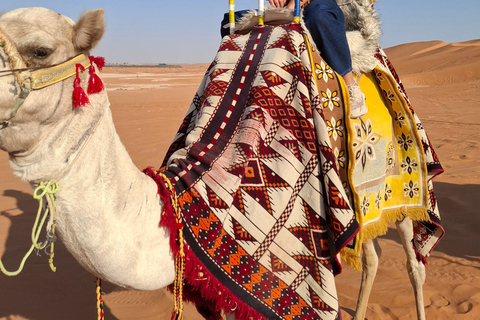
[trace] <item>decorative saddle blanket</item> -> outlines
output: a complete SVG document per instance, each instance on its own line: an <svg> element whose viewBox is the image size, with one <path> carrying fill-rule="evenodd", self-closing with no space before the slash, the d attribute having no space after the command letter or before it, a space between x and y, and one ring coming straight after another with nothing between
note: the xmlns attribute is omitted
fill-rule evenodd
<svg viewBox="0 0 480 320"><path fill-rule="evenodd" d="M163 172L172 182L181 207L187 251L185 297L194 301L209 319L220 317L220 310L235 313L237 319L336 319L340 316L333 275L341 270L335 255L357 234L358 224L339 177L328 128L322 112L325 103L341 104L343 92L338 80L323 84L320 95L311 68L311 55L300 26L293 24L280 27L265 26L253 29L248 35L233 35L225 38L198 91L184 121L167 154Z"/></svg>
<svg viewBox="0 0 480 320"><path fill-rule="evenodd" d="M361 243L366 240L385 234L389 223L408 217L413 220L414 228L413 245L416 251L418 259L426 263L426 259L431 251L443 236L444 231L440 224L440 217L432 182L433 177L444 172L419 119L411 106L402 84L394 68L382 50L378 50L375 56L379 62L371 73L363 75L359 83L367 98L368 113L359 119L347 121L348 125L349 144L346 151L342 140L338 151L341 175L349 175L349 181L353 186L354 204L361 230L354 239L342 252L343 260L360 270ZM334 119L342 119L342 110L337 109L332 115L331 131L339 130L334 124ZM348 162L348 166L341 163Z"/></svg>
<svg viewBox="0 0 480 320"><path fill-rule="evenodd" d="M434 196L427 187L427 176L425 146L418 148L423 135L415 135L415 149L400 159L398 141L399 130L392 129L392 116L386 126L377 127L378 121L369 116L352 122L347 115L349 109L342 81L318 55L312 54L306 37L297 23L277 27L267 26L254 28L249 34L225 36L214 61L208 69L183 122L167 154L161 170L173 185L181 211L186 248L184 298L194 302L207 319L221 319L221 312L234 313L237 319L340 319L334 276L342 270L337 255L347 245L347 261L353 264L358 260L361 241L366 238L362 233L357 236L360 224L366 224L368 214L381 214L392 202L390 190L399 191L409 203L395 202L394 206L404 207L410 204L427 220L426 208ZM171 228L173 252L177 253L176 224L172 212L166 211L161 222ZM432 232L423 231L425 249L416 249L422 253L431 249L437 226L430 222L416 225L418 229L430 223ZM375 160L385 166L393 165L394 172L403 177L394 183L389 180L394 175L378 172L369 167ZM379 148L395 145L387 159ZM417 122L409 117L409 130L420 129ZM403 116L397 112L395 120L405 126ZM387 199L377 208L378 194ZM407 171L415 172L411 187ZM410 143L405 135L403 148ZM369 179L362 178L367 170ZM386 189L385 184L396 185ZM365 79L375 82L371 76Z"/></svg>

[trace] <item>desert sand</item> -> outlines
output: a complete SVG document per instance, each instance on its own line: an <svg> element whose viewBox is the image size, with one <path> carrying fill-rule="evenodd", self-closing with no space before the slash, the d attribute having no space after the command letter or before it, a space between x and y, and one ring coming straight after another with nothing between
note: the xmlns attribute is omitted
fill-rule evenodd
<svg viewBox="0 0 480 320"><path fill-rule="evenodd" d="M434 180L435 189L446 234L428 259L427 276L424 291L427 319L480 319L480 234L477 230L480 226L480 162L479 158L480 124L480 40L458 43L446 43L438 41L405 44L386 50L405 85L413 106L419 116L446 171ZM102 75L109 93L114 120L120 137L139 169L149 166L158 167L187 110L207 67L209 63L197 65L186 65L181 69L143 69L105 68ZM55 256L56 274L50 271L45 255L30 257L21 275L10 278L0 274L0 320L37 319L41 320L60 319L96 319L95 278L82 269L60 242L57 242ZM30 186L12 175L7 154L0 151L0 255L9 270L15 268L29 247L30 231L37 208ZM393 225L391 230L379 240L382 251L378 273L370 300L367 316L369 320L382 319L414 319L416 314L413 293L405 267L405 255ZM169 319L172 306L171 296L163 290L144 292L123 289L104 283L106 319ZM344 272L335 278L344 320L351 319L356 302L360 281L360 273L346 266ZM201 319L192 306L187 304L185 320Z"/></svg>

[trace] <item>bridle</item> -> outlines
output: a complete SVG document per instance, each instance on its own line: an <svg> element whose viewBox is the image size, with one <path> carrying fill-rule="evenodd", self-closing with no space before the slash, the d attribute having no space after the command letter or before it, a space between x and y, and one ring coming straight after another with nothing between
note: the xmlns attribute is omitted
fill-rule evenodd
<svg viewBox="0 0 480 320"><path fill-rule="evenodd" d="M84 54L80 54L65 62L47 67L27 67L25 62L14 45L5 33L0 28L0 46L9 60L11 65L11 69L0 71L0 75L6 73L13 73L20 87L20 93L12 110L9 118L0 122L0 130L8 127L12 118L14 118L18 110L32 90L38 90L62 81L76 74L76 66L79 64L86 68L90 67L91 62L88 56Z"/></svg>

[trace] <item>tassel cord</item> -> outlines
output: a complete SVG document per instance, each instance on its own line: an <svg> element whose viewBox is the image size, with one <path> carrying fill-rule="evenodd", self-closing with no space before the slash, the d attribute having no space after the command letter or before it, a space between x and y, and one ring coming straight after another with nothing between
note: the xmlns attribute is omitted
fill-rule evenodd
<svg viewBox="0 0 480 320"><path fill-rule="evenodd" d="M177 227L177 239L178 251L175 257L175 277L173 294L174 292L174 310L172 316L172 320L181 320L183 317L183 289L185 273L185 258L184 245L183 226L181 214L177 196L169 179L162 172L157 172L158 176L162 179L165 184L170 195L170 201Z"/></svg>
<svg viewBox="0 0 480 320"><path fill-rule="evenodd" d="M104 304L102 296L102 284L101 279L97 277L96 280L96 295L97 305L96 303L97 309L97 320L104 320Z"/></svg>

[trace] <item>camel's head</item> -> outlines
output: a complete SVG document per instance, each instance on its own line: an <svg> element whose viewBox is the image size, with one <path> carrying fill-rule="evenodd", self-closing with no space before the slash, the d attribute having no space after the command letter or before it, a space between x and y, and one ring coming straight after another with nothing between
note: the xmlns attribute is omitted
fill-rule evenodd
<svg viewBox="0 0 480 320"><path fill-rule="evenodd" d="M35 72L35 68L43 68L60 64L82 53L87 54L100 40L105 29L104 11L100 9L90 11L81 16L77 23L66 17L45 8L23 8L8 12L0 16L0 148L10 153L19 153L26 152L35 145L36 140L40 138L45 128L59 119L71 117L75 111L72 102L73 85L74 77L31 91L23 102L12 119L12 112L28 91L24 88L29 86L31 74ZM13 69L22 69L21 71L9 72Z"/></svg>

